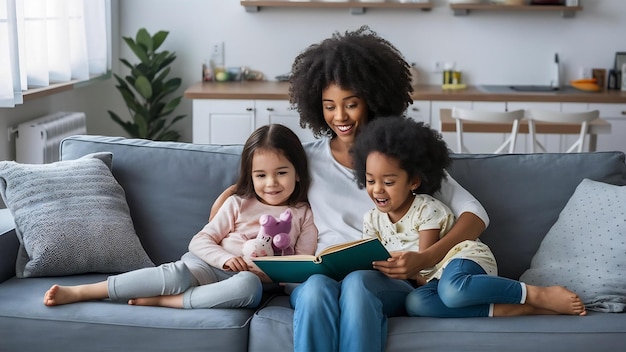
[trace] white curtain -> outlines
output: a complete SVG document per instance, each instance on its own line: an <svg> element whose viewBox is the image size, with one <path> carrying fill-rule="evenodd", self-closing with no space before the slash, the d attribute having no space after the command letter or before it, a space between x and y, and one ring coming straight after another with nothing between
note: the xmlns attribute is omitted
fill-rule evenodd
<svg viewBox="0 0 626 352"><path fill-rule="evenodd" d="M110 45L107 40L108 18L107 10L109 6L108 0L0 0L0 107L11 107L22 103L22 91L32 88L46 87L51 84L77 80L88 80L91 76L105 74L110 68Z"/></svg>

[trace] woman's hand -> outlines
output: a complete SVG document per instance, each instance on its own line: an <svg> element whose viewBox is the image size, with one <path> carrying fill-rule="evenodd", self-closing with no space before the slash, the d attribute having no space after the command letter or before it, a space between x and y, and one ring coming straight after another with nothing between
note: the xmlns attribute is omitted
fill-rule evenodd
<svg viewBox="0 0 626 352"><path fill-rule="evenodd" d="M232 272L248 271L249 269L247 264L242 257L234 257L230 259L224 264L224 269L234 271Z"/></svg>
<svg viewBox="0 0 626 352"><path fill-rule="evenodd" d="M231 185L220 194L213 204L212 207L210 211L209 221L211 221L224 203L228 197L229 197L234 194L235 194L235 185Z"/></svg>
<svg viewBox="0 0 626 352"><path fill-rule="evenodd" d="M384 261L377 261L373 262L373 267L391 278L398 279L416 279L419 275L420 270L428 266L425 259L420 253L412 251L401 251L399 252L394 252L390 253L392 257Z"/></svg>

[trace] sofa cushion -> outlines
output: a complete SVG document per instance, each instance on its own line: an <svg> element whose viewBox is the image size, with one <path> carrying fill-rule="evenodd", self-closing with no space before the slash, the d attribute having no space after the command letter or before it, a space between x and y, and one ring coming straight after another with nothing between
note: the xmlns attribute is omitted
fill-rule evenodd
<svg viewBox="0 0 626 352"><path fill-rule="evenodd" d="M237 178L242 145L225 146L211 145L199 145L187 143L150 141L141 139L127 139L120 137L94 136L70 136L61 142L61 152L62 160L72 160L94 152L111 152L114 156L112 171L115 178L124 189L137 235L150 258L157 264L178 260L188 249L189 240L206 225L213 202L227 187L235 183Z"/></svg>
<svg viewBox="0 0 626 352"><path fill-rule="evenodd" d="M626 268L626 193L626 186L616 186L585 179L580 184L541 243L538 251L532 260L530 268L519 279L530 284L544 286L557 284L567 287L579 295L588 309L606 312L624 312L626 307L626 278L620 268Z"/></svg>
<svg viewBox="0 0 626 352"><path fill-rule="evenodd" d="M110 168L112 156L109 152L88 155L80 159L49 164L21 164L11 161L0 161L0 191L5 203L15 217L16 233L21 243L16 264L16 276L20 278L27 277L65 275L93 272L110 273L127 271L153 265L140 243L135 233L123 190L111 173Z"/></svg>
<svg viewBox="0 0 626 352"><path fill-rule="evenodd" d="M127 352L170 352L175 351L194 352L211 351L246 352L248 347L248 324L254 309L179 309L129 305L124 302L112 302L108 300L89 301L50 307L44 305L42 300L45 292L52 284L73 285L105 281L107 274L86 274L60 277L41 277L24 279L12 278L0 285L0 352L44 351L53 352L109 352L114 351Z"/></svg>

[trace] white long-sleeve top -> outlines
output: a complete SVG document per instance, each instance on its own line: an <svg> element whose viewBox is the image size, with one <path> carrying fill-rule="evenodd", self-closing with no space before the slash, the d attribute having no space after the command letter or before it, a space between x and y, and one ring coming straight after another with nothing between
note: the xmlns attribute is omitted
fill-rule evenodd
<svg viewBox="0 0 626 352"><path fill-rule="evenodd" d="M362 237L363 215L375 206L364 188L359 189L355 180L353 170L338 163L332 156L329 138L323 138L303 145L308 157L312 181L308 194L309 201L315 218L315 224L319 232L317 249L317 253L331 245L357 240ZM443 182L440 191L433 196L451 208L457 218L464 212L470 212L479 217L487 226L490 220L484 208L472 195L449 176Z"/></svg>

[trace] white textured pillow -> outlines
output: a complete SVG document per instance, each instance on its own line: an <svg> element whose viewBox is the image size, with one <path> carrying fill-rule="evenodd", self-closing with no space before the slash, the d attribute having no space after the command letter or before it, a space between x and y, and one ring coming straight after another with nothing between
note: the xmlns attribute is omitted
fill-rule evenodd
<svg viewBox="0 0 626 352"><path fill-rule="evenodd" d="M92 272L111 273L122 272L154 265L145 252L135 232L123 189L114 178L110 170L112 153L95 153L76 160L61 161L50 164L20 164L13 161L0 161L0 192L5 203L13 214L20 245L16 266L16 277L27 277L69 275Z"/></svg>
<svg viewBox="0 0 626 352"><path fill-rule="evenodd" d="M546 235L532 260L530 268L519 279L532 285L562 285L576 292L581 298L589 310L608 312L624 312L626 308L626 276L623 271L626 267L626 186L617 186L595 181L584 179L577 187L574 193L560 214L556 222Z"/></svg>

